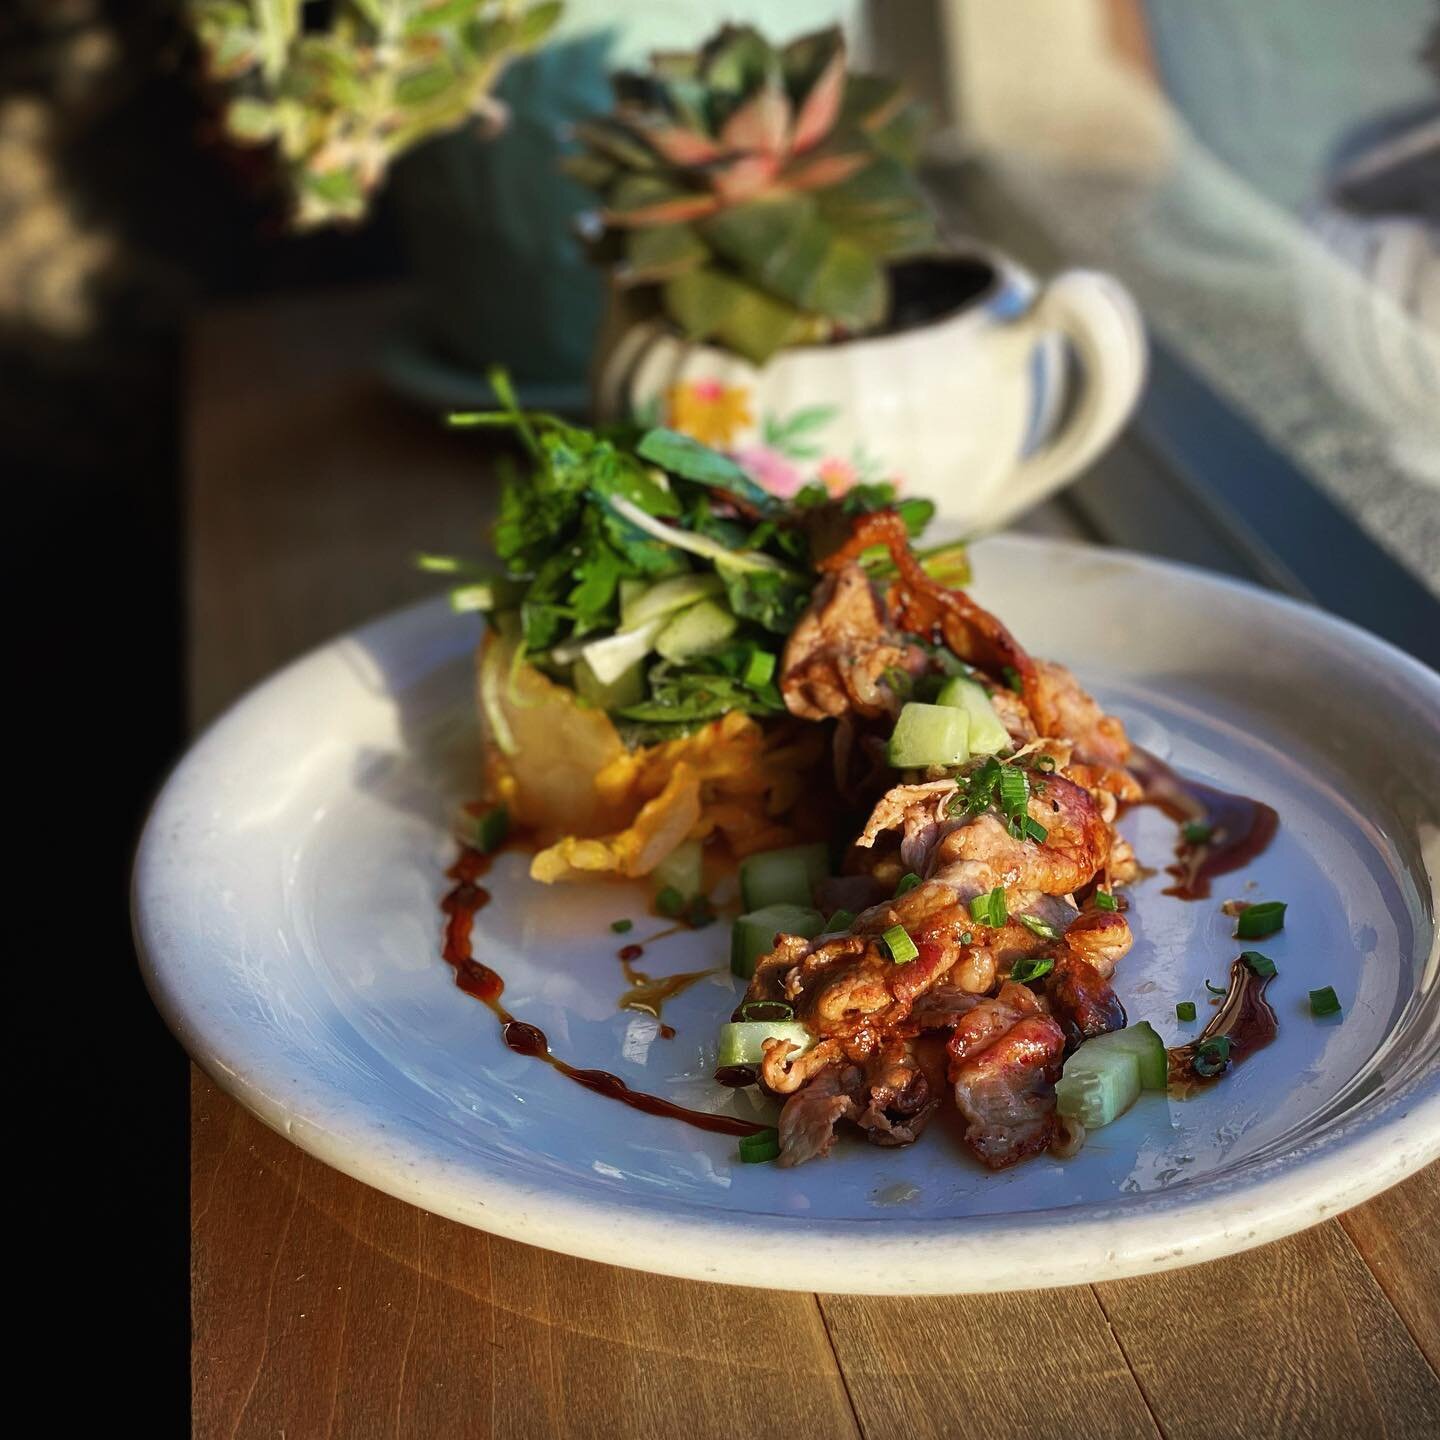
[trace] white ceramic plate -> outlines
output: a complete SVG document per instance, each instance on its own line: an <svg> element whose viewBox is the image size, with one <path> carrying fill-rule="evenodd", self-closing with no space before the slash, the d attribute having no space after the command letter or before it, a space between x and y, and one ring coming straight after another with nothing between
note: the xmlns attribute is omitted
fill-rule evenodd
<svg viewBox="0 0 1440 1440"><path fill-rule="evenodd" d="M1269 802L1282 816L1279 838L1247 871L1220 880L1212 903L1162 897L1163 875L1142 884L1132 914L1138 941L1117 976L1130 1015L1177 1037L1176 1000L1205 998L1239 948L1218 903L1229 894L1289 901L1287 928L1264 945L1281 972L1268 992L1281 1020L1278 1040L1188 1103L1150 1095L1065 1163L1043 1156L997 1176L981 1171L940 1123L908 1150L843 1142L830 1159L793 1170L738 1163L734 1140L635 1112L503 1047L491 1012L456 989L437 951L450 813L475 788L469 681L477 624L433 602L395 614L305 657L244 699L200 740L164 787L145 832L135 871L134 920L152 995L197 1061L248 1108L319 1158L398 1198L493 1232L581 1256L678 1275L803 1290L914 1293L1021 1288L1106 1279L1215 1257L1281 1236L1359 1202L1440 1154L1440 963L1435 917L1440 858L1440 678L1359 630L1252 588L1125 554L1000 537L976 547L977 598L1000 614L1033 651L1068 661L1141 741L1186 773ZM752 1113L760 1102L711 1084L713 1032L735 1003L723 924L665 941L645 957L652 973L721 967L666 1007L678 1035L663 1040L650 1017L615 1009L623 984L608 921L627 914L649 935L638 888L538 888L514 855L500 857L476 950L505 975L509 1008L544 1028L559 1055L693 1107ZM1165 864L1173 831L1145 808L1123 822L1146 863ZM1343 999L1342 1020L1311 1019L1306 992L1329 984Z"/></svg>

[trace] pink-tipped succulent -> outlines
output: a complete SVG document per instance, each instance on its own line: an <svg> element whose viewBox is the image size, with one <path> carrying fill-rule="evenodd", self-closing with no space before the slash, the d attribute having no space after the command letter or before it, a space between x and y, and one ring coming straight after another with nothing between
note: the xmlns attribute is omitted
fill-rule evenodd
<svg viewBox="0 0 1440 1440"><path fill-rule="evenodd" d="M847 73L845 41L838 28L819 32L776 49L749 27L726 27L696 53L655 55L649 72L617 75L615 111L576 127L583 151L570 161L570 172L600 194L602 206L591 229L596 254L623 287L654 287L666 313L693 339L711 339L760 363L781 347L871 330L884 321L888 307L887 263L936 248L935 226L914 177L920 115L895 82Z"/></svg>

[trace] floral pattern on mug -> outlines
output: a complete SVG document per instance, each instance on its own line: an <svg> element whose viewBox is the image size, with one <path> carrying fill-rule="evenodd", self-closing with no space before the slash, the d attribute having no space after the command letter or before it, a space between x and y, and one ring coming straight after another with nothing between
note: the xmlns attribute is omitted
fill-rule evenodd
<svg viewBox="0 0 1440 1440"><path fill-rule="evenodd" d="M668 422L670 427L704 444L718 448L728 448L753 422L748 389L740 386L730 387L717 380L684 381L669 388L667 395Z"/></svg>

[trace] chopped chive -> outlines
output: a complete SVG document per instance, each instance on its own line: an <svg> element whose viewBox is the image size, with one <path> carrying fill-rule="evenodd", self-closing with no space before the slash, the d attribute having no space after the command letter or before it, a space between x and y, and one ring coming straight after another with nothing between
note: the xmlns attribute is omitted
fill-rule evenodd
<svg viewBox="0 0 1440 1440"><path fill-rule="evenodd" d="M1229 1036L1219 1035L1201 1041L1194 1056L1192 1064L1197 1074L1204 1076L1212 1076L1220 1073L1228 1066L1230 1059L1231 1042Z"/></svg>
<svg viewBox="0 0 1440 1440"><path fill-rule="evenodd" d="M1211 825L1201 822L1188 822L1182 828L1182 835L1187 843L1195 846L1202 845L1208 842L1212 836L1213 832Z"/></svg>
<svg viewBox="0 0 1440 1440"><path fill-rule="evenodd" d="M679 916L685 904L684 898L680 891L674 886L665 886L656 894L654 902L656 911L663 916L674 918Z"/></svg>
<svg viewBox="0 0 1440 1440"><path fill-rule="evenodd" d="M753 689L760 688L770 681L776 669L776 656L769 652L756 650L751 655L747 663L743 678L744 684Z"/></svg>
<svg viewBox="0 0 1440 1440"><path fill-rule="evenodd" d="M1025 836L1039 843L1044 843L1048 836L1048 830L1032 817L1026 816L1021 827Z"/></svg>
<svg viewBox="0 0 1440 1440"><path fill-rule="evenodd" d="M1183 1001L1176 1004L1176 1015L1179 1020L1189 1022L1194 1021L1197 1017L1197 1007L1193 1001Z"/></svg>
<svg viewBox="0 0 1440 1440"><path fill-rule="evenodd" d="M1211 984L1207 977L1204 982L1207 990L1213 995L1222 996L1228 994L1228 990L1224 987L1218 987Z"/></svg>
<svg viewBox="0 0 1440 1440"><path fill-rule="evenodd" d="M969 907L972 918L981 924L998 928L1006 924L1007 912L1005 892L1003 886L997 886L990 892L973 898L970 902Z"/></svg>
<svg viewBox="0 0 1440 1440"><path fill-rule="evenodd" d="M1096 908L1103 911L1112 912L1117 911L1118 903L1113 893L1102 890L1097 890L1093 897Z"/></svg>
<svg viewBox="0 0 1440 1440"><path fill-rule="evenodd" d="M1270 901L1249 906L1238 915L1235 933L1236 938L1252 939L1265 937L1283 928L1287 906L1285 902Z"/></svg>
<svg viewBox="0 0 1440 1440"><path fill-rule="evenodd" d="M793 1007L785 1001L765 1000L750 1000L741 1004L735 1013L735 1019L739 1021L784 1021L793 1020L795 1013Z"/></svg>
<svg viewBox="0 0 1440 1440"><path fill-rule="evenodd" d="M780 1152L778 1130L770 1127L758 1133L741 1137L738 1143L739 1158L744 1163L764 1163L776 1159Z"/></svg>
<svg viewBox="0 0 1440 1440"><path fill-rule="evenodd" d="M896 925L886 930L882 938L894 964L903 964L914 960L918 955L918 949L908 932L903 925Z"/></svg>
<svg viewBox="0 0 1440 1440"><path fill-rule="evenodd" d="M1016 983L1028 983L1040 978L1054 970L1054 959L1050 956L1022 957L1012 965L1009 978ZM1023 921L1026 917L1020 917Z"/></svg>
<svg viewBox="0 0 1440 1440"><path fill-rule="evenodd" d="M1020 694L1023 690L1023 679L1019 671L1016 667L1008 665L1002 668L1002 675L1006 684L1012 691Z"/></svg>
<svg viewBox="0 0 1440 1440"><path fill-rule="evenodd" d="M492 853L502 845L509 832L510 820L507 808L502 805L493 807L477 818L474 833L474 847L487 854Z"/></svg>
<svg viewBox="0 0 1440 1440"><path fill-rule="evenodd" d="M1059 933L1053 925L1039 917L1027 914L1020 914L1015 917L1025 928L1038 937L1049 940L1055 940L1059 938Z"/></svg>
<svg viewBox="0 0 1440 1440"><path fill-rule="evenodd" d="M1258 978L1270 978L1276 975L1277 971L1274 961L1259 952L1253 951L1246 951L1241 954L1240 958Z"/></svg>
<svg viewBox="0 0 1440 1440"><path fill-rule="evenodd" d="M908 893L922 883L919 875L913 872L909 872L901 879L897 885L892 898L897 899Z"/></svg>
<svg viewBox="0 0 1440 1440"><path fill-rule="evenodd" d="M633 921L627 918L623 918L611 922L610 928L614 932L618 934L628 933L633 927Z"/></svg>
<svg viewBox="0 0 1440 1440"><path fill-rule="evenodd" d="M1007 765L1002 768L999 777L999 792L1001 808L1009 816L1018 818L1023 815L1025 805L1029 797L1029 786L1027 774L1022 768Z"/></svg>
<svg viewBox="0 0 1440 1440"><path fill-rule="evenodd" d="M1340 1013L1342 1007L1334 988L1327 986L1309 993L1309 1001L1312 1015L1318 1018Z"/></svg>
<svg viewBox="0 0 1440 1440"><path fill-rule="evenodd" d="M848 931L856 918L854 913L845 909L838 909L831 915L826 923L826 932Z"/></svg>

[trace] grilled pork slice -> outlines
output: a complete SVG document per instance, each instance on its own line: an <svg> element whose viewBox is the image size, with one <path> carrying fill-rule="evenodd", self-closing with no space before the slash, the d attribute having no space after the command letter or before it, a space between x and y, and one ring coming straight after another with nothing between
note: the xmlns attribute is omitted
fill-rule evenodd
<svg viewBox="0 0 1440 1440"><path fill-rule="evenodd" d="M809 607L793 629L785 647L779 685L790 713L812 721L853 714L869 719L898 713L900 699L885 678L888 671L919 675L929 666L927 652L889 627L878 593L858 562L841 565L821 581Z"/></svg>

